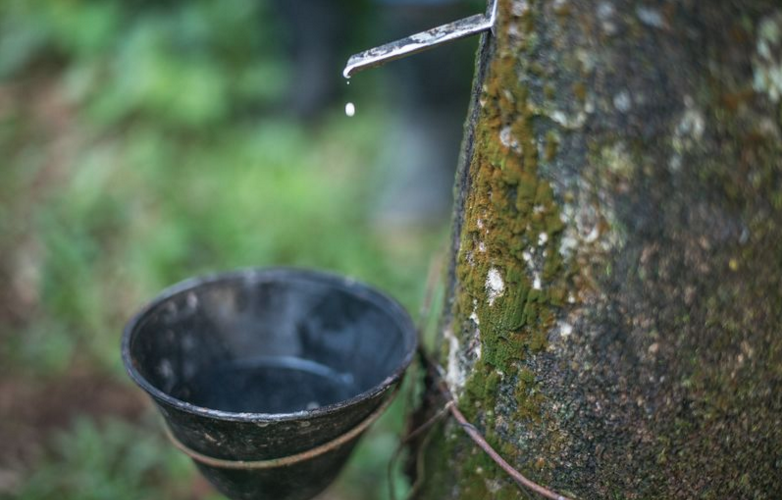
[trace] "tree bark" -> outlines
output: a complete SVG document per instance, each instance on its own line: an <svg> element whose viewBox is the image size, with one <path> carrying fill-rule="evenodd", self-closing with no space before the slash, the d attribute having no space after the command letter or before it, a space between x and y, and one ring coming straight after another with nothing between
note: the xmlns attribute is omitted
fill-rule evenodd
<svg viewBox="0 0 782 500"><path fill-rule="evenodd" d="M497 31L480 50L474 100L457 175L453 250L441 327L441 361L460 408L504 458L536 482L579 498L782 498L782 41L782 5L776 0L719 1L673 0L500 0ZM449 420L432 433L418 459L424 480L419 499L524 498L516 486Z"/></svg>

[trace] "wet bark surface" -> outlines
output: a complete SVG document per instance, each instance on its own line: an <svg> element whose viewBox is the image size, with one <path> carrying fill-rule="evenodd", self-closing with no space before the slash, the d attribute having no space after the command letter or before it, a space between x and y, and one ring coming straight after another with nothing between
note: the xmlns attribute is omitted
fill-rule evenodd
<svg viewBox="0 0 782 500"><path fill-rule="evenodd" d="M508 461L539 483L580 498L778 498L782 490L782 8L777 2L510 1L500 0L498 31L480 57L473 116L469 119L457 189L453 256L443 320L441 360L461 408ZM432 436L421 458L426 482L419 498L518 498L522 493L450 422Z"/></svg>

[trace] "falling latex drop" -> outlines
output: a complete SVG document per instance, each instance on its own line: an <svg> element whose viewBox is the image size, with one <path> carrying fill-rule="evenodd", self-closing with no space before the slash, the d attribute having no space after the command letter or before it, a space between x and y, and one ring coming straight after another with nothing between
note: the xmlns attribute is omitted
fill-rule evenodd
<svg viewBox="0 0 782 500"><path fill-rule="evenodd" d="M355 114L355 106L352 102L348 102L345 106L345 114L349 117L353 117Z"/></svg>

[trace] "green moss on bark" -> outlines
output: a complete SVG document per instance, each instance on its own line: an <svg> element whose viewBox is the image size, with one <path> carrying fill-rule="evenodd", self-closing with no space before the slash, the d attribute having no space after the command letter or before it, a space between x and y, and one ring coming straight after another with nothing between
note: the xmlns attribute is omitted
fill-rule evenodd
<svg viewBox="0 0 782 500"><path fill-rule="evenodd" d="M546 336L556 317L554 303L561 303L566 276L564 263L558 249L564 225L551 186L538 175L538 145L532 126L533 114L526 106L526 89L519 84L516 61L510 54L495 58L486 82L481 119L476 130L477 147L470 170L472 189L467 199L468 208L457 263L457 275L460 287L453 324L460 325L472 320L480 333L481 355L467 383L467 394L475 394L476 408L467 407L474 417L477 406L489 411L495 403L487 395L498 392L484 390L487 376L497 380L496 372L507 378L515 377L520 362L530 353L537 353L546 347Z"/></svg>
<svg viewBox="0 0 782 500"><path fill-rule="evenodd" d="M567 267L558 249L564 227L559 206L550 184L539 175L539 144L533 126L536 111L528 106L528 91L519 81L517 60L512 53L493 58L481 97L480 117L475 130L475 151L469 170L471 189L465 203L466 209L456 266L458 291L451 324L457 330L472 324L479 344L480 355L472 366L463 388L458 388L460 406L467 417L478 425L491 444L512 462L518 457L518 449L498 434L495 408L503 388L508 390L517 409L514 419L519 422L539 419L542 393L537 390L534 373L524 367L525 360L546 349L548 332L555 323L558 307L564 303L567 292ZM518 490L490 459L462 436L437 443L466 460L458 466L456 487L464 499L517 498ZM509 2L502 2L500 37L508 37L508 20L512 19ZM556 153L558 137L552 133L547 137L544 154L549 161ZM446 345L443 360L447 359L450 346ZM471 449L459 453L455 446Z"/></svg>

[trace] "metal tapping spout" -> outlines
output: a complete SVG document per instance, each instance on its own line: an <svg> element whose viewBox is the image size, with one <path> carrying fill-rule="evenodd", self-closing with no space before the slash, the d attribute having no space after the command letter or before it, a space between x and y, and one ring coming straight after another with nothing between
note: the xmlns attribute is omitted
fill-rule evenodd
<svg viewBox="0 0 782 500"><path fill-rule="evenodd" d="M460 39L492 30L496 21L497 0L488 0L487 14L478 14L446 24L355 54L350 57L343 71L343 76L348 79L354 74L363 70L383 65L387 62L414 54Z"/></svg>

